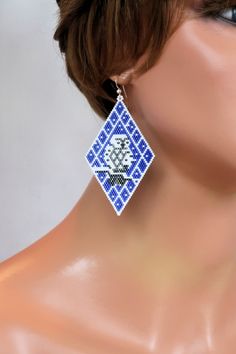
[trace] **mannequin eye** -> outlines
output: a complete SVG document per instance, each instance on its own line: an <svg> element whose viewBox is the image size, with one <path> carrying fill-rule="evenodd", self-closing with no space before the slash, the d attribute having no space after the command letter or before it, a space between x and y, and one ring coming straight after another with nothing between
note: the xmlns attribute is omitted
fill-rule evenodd
<svg viewBox="0 0 236 354"><path fill-rule="evenodd" d="M222 2L213 0L204 0L200 3L199 7L197 4L196 10L198 14L201 17L210 18L214 20L219 20L227 22L235 26L236 24L236 5L230 6L232 7L227 7L222 5ZM230 0L231 2L234 0Z"/></svg>
<svg viewBox="0 0 236 354"><path fill-rule="evenodd" d="M216 16L217 17L227 22L229 22L235 25L236 25L236 6L233 7L224 9L219 12Z"/></svg>

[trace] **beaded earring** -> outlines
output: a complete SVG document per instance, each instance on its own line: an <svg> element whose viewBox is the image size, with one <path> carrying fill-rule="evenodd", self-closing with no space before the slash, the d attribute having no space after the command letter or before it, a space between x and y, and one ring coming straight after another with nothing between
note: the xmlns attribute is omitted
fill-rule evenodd
<svg viewBox="0 0 236 354"><path fill-rule="evenodd" d="M117 101L102 127L92 143L85 157L96 178L116 212L118 216L121 214L146 172L155 157L154 153L125 105L121 90L117 84L117 80L115 80L117 91ZM122 86L126 96L127 96L123 86Z"/></svg>

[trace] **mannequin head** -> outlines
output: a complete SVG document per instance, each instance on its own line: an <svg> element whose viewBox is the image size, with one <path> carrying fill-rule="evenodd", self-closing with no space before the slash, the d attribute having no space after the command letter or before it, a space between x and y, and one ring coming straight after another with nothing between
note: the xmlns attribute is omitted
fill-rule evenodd
<svg viewBox="0 0 236 354"><path fill-rule="evenodd" d="M116 101L116 87L112 80L116 79L125 89L128 95L127 106L139 123L144 122L153 142L157 141L167 161L171 160L173 166L181 166L181 170L209 185L216 187L218 192L235 190L236 180L236 119L234 108L236 97L236 19L233 20L233 9L229 7L235 5L235 1L214 0L198 1L165 0L123 1L98 1L60 0L60 22L53 38L59 41L60 48L65 57L68 73L79 89L84 93L94 110L105 120Z"/></svg>
<svg viewBox="0 0 236 354"><path fill-rule="evenodd" d="M59 21L54 37L59 42L60 50L65 56L66 65L68 74L74 83L85 96L92 107L99 116L105 120L114 105L117 94L113 76L119 76L118 83L127 84L131 76L123 77L132 71L139 58L149 52L146 60L138 70L136 74L146 71L154 64L160 55L165 43L178 25L184 12L184 0L159 1L155 0L114 0L104 1L82 0L58 0L60 8Z"/></svg>

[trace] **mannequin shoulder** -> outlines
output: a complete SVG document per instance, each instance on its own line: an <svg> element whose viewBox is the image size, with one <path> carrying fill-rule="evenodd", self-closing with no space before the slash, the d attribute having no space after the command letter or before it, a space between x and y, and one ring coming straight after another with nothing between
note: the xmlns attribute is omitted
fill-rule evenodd
<svg viewBox="0 0 236 354"><path fill-rule="evenodd" d="M29 282L36 279L37 275L40 275L40 270L44 270L42 266L45 261L45 256L47 260L47 254L49 241L51 237L50 233L42 237L12 256L0 263L0 287L3 293L3 294L17 288L18 290L22 289L26 289Z"/></svg>
<svg viewBox="0 0 236 354"><path fill-rule="evenodd" d="M49 234L42 238L20 252L4 261L0 265L0 352L6 354L13 354L28 353L33 354L38 353L41 346L45 349L41 352L45 354L58 353L66 353L71 354L80 352L70 349L71 333L75 333L79 325L70 312L73 299L76 305L80 304L75 298L80 286L79 282L74 284L73 291L69 292L65 277L63 277L63 268L65 265L65 261L62 257L62 248L59 240L56 242L53 235ZM73 310L78 312L78 307ZM73 296L72 300L69 296Z"/></svg>
<svg viewBox="0 0 236 354"><path fill-rule="evenodd" d="M30 305L32 308L33 298L35 303L37 299L33 294L33 289L43 276L43 270L41 264L43 264L43 250L45 246L45 251L46 251L45 239L43 237L21 251L5 260L0 265L0 343L2 343L2 336L5 332L8 326L17 328L19 323L23 320L26 320L28 315L30 314Z"/></svg>

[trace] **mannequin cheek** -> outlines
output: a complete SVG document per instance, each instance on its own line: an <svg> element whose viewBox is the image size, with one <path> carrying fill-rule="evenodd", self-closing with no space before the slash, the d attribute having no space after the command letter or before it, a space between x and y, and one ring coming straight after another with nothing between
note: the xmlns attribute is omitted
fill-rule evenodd
<svg viewBox="0 0 236 354"><path fill-rule="evenodd" d="M205 100L206 96L210 91L211 85L205 81L203 99L199 96L197 91L200 91L200 86L196 88L196 81L194 85L189 78L188 73L179 76L177 70L175 75L171 75L170 70L154 75L152 79L144 81L136 93L138 104L138 109L141 114L143 119L150 125L157 138L163 144L177 144L179 140L180 145L185 141L191 144L195 141L202 143L204 139L208 141L209 135L209 128L212 123L212 118L209 114L215 98L210 96Z"/></svg>
<svg viewBox="0 0 236 354"><path fill-rule="evenodd" d="M193 60L188 64L187 62L178 69L178 65L168 65L167 60L164 65L157 66L151 71L141 78L135 90L135 95L137 103L137 109L140 113L142 117L150 126L158 141L164 146L169 148L172 146L175 150L185 148L186 150L193 148L212 151L216 154L222 155L227 149L227 154L232 154L232 150L236 151L236 121L234 109L234 102L236 102L236 82L232 81L232 72L235 72L234 76L236 79L236 71L232 71L233 67L227 58L219 64L215 65L211 62L207 63L202 60L195 55L195 63Z"/></svg>

